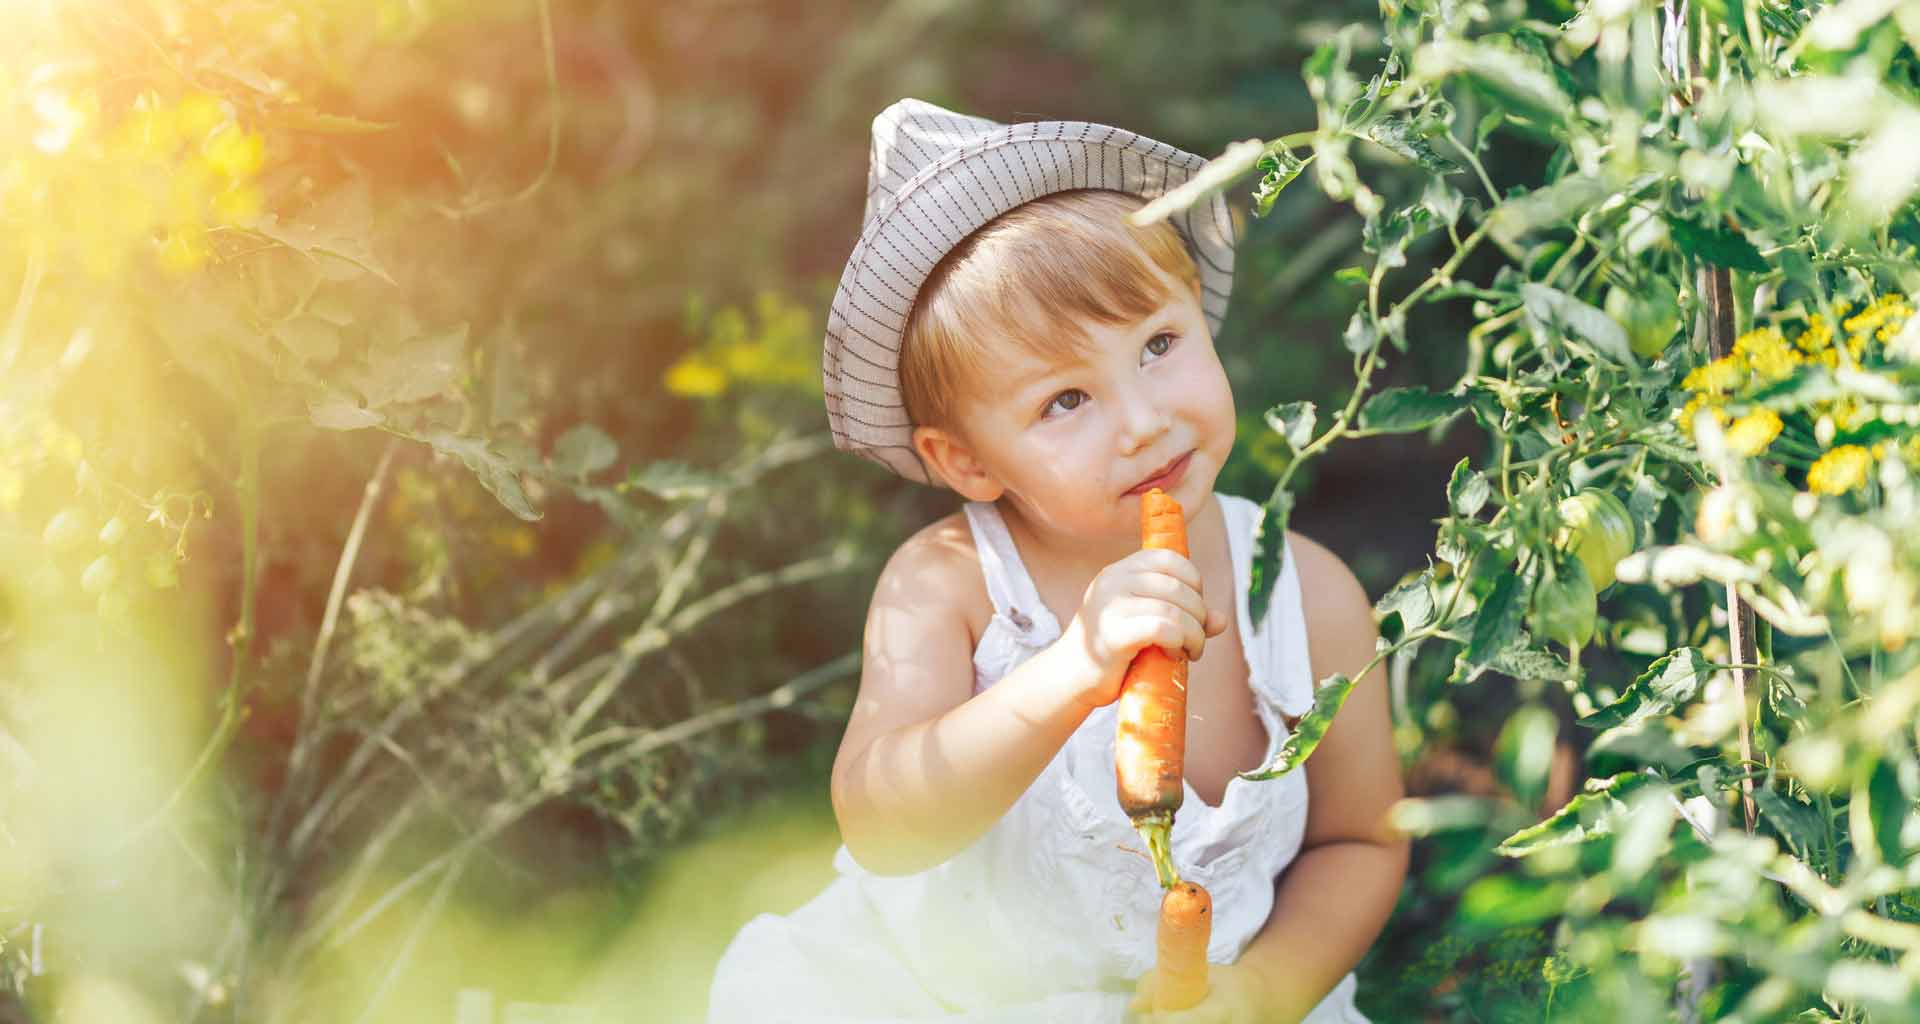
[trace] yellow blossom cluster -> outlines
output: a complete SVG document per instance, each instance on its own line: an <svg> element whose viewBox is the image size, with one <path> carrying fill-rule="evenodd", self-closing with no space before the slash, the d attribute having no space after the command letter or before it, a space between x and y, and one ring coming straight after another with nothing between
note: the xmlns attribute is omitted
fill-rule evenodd
<svg viewBox="0 0 1920 1024"><path fill-rule="evenodd" d="M140 93L123 110L103 109L97 93L90 87L61 88L48 84L14 93L13 123L30 131L24 145L11 146L11 162L0 163L0 206L34 211L14 240L51 257L55 266L72 266L100 279L115 275L131 260L149 254L169 271L188 272L203 266L211 254L207 233L220 227L251 225L265 207L257 179L266 157L264 135L241 124L233 105L213 94L196 91L169 100L151 89Z"/></svg>
<svg viewBox="0 0 1920 1024"><path fill-rule="evenodd" d="M702 398L721 396L736 382L754 385L810 388L818 386L817 331L807 310L774 292L757 295L753 308L753 325L744 311L731 308L715 313L707 327L707 339L700 349L688 354L666 370L663 383L669 392L683 397Z"/></svg>
<svg viewBox="0 0 1920 1024"><path fill-rule="evenodd" d="M1674 417L1690 434L1696 414L1706 409L1725 430L1729 450L1740 456L1756 456L1766 451L1781 432L1783 423L1774 410L1756 410L1736 419L1725 407L1729 401L1756 388L1790 377L1799 367L1815 363L1836 369L1844 358L1857 365L1870 354L1884 355L1886 344L1900 332L1914 311L1904 296L1890 295L1879 298L1852 316L1850 303L1840 301L1833 309L1840 331L1822 314L1811 314L1805 326L1790 338L1778 325L1761 326L1738 337L1730 354L1692 369L1681 382L1690 397ZM1841 494L1865 480L1872 461L1882 456L1888 446L1885 442L1853 453L1838 449L1828 454L1812 486L1823 493ZM1873 421L1880 413L1875 406L1850 395L1814 405L1813 415L1829 420L1837 431L1854 431ZM1902 454L1910 458L1920 453L1920 447L1901 442Z"/></svg>

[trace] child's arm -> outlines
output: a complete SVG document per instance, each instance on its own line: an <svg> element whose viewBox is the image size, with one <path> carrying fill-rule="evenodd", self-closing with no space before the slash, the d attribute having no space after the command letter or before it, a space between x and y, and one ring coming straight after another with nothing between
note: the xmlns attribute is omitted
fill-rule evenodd
<svg viewBox="0 0 1920 1024"><path fill-rule="evenodd" d="M1056 642L1030 657L991 687L974 695L971 643L956 596L979 584L975 558L923 534L907 541L882 570L866 625L861 687L834 765L830 791L844 842L857 861L877 874L907 874L939 864L979 838L1012 806L1092 710L1115 699L1125 667L1139 648L1155 643L1199 658L1207 638L1226 629L1225 612L1208 612L1199 594L1200 573L1184 555L1162 550L1137 552L1104 569L1088 589L1081 609Z"/></svg>
<svg viewBox="0 0 1920 1024"><path fill-rule="evenodd" d="M1410 845L1404 836L1390 831L1383 821L1390 806L1405 794L1392 738L1385 663L1356 678L1356 684L1312 758L1305 765L1309 791L1309 816L1302 850L1278 879L1275 904L1267 923L1243 952L1239 964L1255 969L1266 980L1273 1021L1299 1021L1356 965L1375 940L1395 907L1407 869ZM1373 659L1378 633L1366 592L1336 554L1291 532L1287 550L1296 554L1311 621L1310 653L1316 680L1338 672L1351 676Z"/></svg>

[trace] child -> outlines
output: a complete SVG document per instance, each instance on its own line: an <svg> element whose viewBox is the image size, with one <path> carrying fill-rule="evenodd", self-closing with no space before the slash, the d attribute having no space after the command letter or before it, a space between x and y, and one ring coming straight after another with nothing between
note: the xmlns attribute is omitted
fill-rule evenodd
<svg viewBox="0 0 1920 1024"><path fill-rule="evenodd" d="M1233 396L1212 344L1232 285L1232 222L1219 195L1149 229L1130 226L1125 215L1192 176L1202 159L1120 129L1077 122L992 123L907 98L875 119L865 226L831 306L823 367L830 424L838 445L920 482L954 489L965 506L904 542L882 571L870 609L860 690L833 769L832 797L843 838L832 885L790 916L759 915L733 939L712 981L710 1021L1360 1022L1351 970L1389 916L1405 873L1407 846L1382 820L1401 790L1380 669L1362 678L1308 766L1271 781L1235 778L1264 765L1311 702L1314 680L1364 666L1377 639L1367 595L1336 556L1298 534L1287 534L1282 573L1263 622L1249 622L1248 581L1258 504L1210 489L1235 439ZM1126 665L1149 643L1189 657L1186 794L1171 831L1174 866L1213 895L1209 994L1193 1011L1146 1013L1162 889L1114 788L1115 701ZM1186 512L1191 557L1140 548L1140 495L1152 485L1171 493Z"/></svg>

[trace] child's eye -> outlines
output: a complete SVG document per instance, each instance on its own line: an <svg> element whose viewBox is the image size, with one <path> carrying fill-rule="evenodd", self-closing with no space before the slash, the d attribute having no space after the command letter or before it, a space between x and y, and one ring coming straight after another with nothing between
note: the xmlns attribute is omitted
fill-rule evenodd
<svg viewBox="0 0 1920 1024"><path fill-rule="evenodd" d="M1060 393L1051 401L1043 412L1043 418L1053 410L1057 405L1065 411L1071 411L1081 403L1077 400L1069 405L1060 405L1062 399L1072 396L1084 396L1084 392L1078 389L1070 389Z"/></svg>
<svg viewBox="0 0 1920 1024"><path fill-rule="evenodd" d="M1042 418L1048 418L1057 405L1064 411L1071 411L1079 406L1080 402L1076 400L1070 404L1062 405L1061 400L1073 396L1084 396L1085 392L1079 389L1068 389L1055 396L1042 411ZM1162 332L1150 338L1146 345L1147 349L1156 356L1163 356L1175 341L1175 335L1171 332Z"/></svg>

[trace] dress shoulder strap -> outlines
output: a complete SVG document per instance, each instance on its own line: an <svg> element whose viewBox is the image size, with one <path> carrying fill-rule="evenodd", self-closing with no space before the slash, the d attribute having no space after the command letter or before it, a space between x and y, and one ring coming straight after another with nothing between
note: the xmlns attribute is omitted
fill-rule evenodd
<svg viewBox="0 0 1920 1024"><path fill-rule="evenodd" d="M1045 635L1057 636L1060 631L1057 621L1040 597L1013 540L996 506L991 502L969 501L964 507L973 535L987 589L996 611L1022 632L1038 629Z"/></svg>

